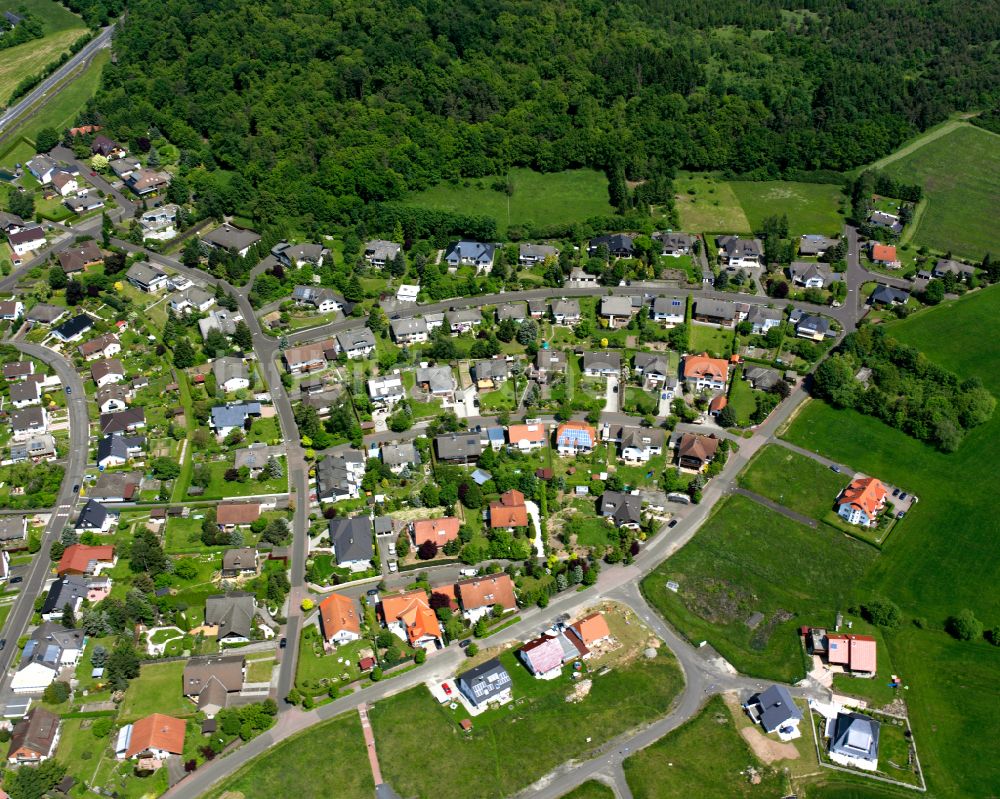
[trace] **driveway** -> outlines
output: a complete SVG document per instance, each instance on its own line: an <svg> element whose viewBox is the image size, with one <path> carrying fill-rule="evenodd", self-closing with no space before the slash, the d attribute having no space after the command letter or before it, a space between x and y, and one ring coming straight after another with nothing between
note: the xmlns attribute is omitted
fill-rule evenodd
<svg viewBox="0 0 1000 799"><path fill-rule="evenodd" d="M619 378L616 376L609 376L607 380L605 403L604 412L618 412L619 408Z"/></svg>
<svg viewBox="0 0 1000 799"><path fill-rule="evenodd" d="M528 514L531 518L535 533L534 541L534 545L537 557L543 558L545 554L544 549L544 542L542 536L540 524L540 512L536 503L532 501L526 501L525 503Z"/></svg>

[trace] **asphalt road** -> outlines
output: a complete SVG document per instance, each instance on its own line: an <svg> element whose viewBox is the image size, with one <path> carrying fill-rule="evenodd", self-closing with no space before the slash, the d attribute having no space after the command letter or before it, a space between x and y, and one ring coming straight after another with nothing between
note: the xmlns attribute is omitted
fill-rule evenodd
<svg viewBox="0 0 1000 799"><path fill-rule="evenodd" d="M26 631L34 611L34 599L39 595L50 572L50 549L53 542L58 539L67 522L71 520L78 494L72 489L81 484L89 451L89 419L83 382L71 364L56 353L42 346L14 340L9 342L22 352L50 364L56 371L65 387L70 387L72 392L67 398L70 426L70 448L64 477L53 513L44 532L41 549L33 559L22 584L5 627L5 633L8 643L0 653L0 674L5 674L19 654L16 642Z"/></svg>
<svg viewBox="0 0 1000 799"><path fill-rule="evenodd" d="M39 101L52 99L49 95L53 88L77 69L89 62L99 50L110 46L115 25L112 24L104 29L83 48L23 98L5 110L0 117L0 133L3 133L10 124Z"/></svg>

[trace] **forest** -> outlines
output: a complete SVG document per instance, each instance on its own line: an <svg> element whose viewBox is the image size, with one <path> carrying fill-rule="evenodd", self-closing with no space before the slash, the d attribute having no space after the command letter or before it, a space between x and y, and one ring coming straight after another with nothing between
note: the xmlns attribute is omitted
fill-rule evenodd
<svg viewBox="0 0 1000 799"><path fill-rule="evenodd" d="M871 4L824 0L692 0L626 0L613 4L590 0L306 0L133 0L116 38L116 62L106 68L103 84L88 113L126 142L161 131L178 148L194 194L210 195L215 210L248 214L264 225L293 217L303 226L371 220L379 204L450 179L504 174L513 165L548 172L583 166L608 171L613 204L626 213L631 204L656 203L668 195L674 169L719 169L760 179L817 170L843 170L871 161L954 111L995 107L1000 93L1000 59L994 46L1000 24L991 1L897 0ZM92 18L105 8L99 4L84 10Z"/></svg>

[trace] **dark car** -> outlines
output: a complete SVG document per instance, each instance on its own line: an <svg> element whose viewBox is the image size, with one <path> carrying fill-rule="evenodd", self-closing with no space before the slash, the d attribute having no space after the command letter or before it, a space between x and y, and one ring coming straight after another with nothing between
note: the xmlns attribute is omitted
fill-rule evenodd
<svg viewBox="0 0 1000 799"><path fill-rule="evenodd" d="M72 394L72 387L67 385L65 388L65 393L68 395Z"/></svg>
<svg viewBox="0 0 1000 799"><path fill-rule="evenodd" d="M9 582L12 584L16 584L22 582L23 578L22 576L15 576L11 578Z"/></svg>
<svg viewBox="0 0 1000 799"><path fill-rule="evenodd" d="M6 645L6 639L0 639L0 650L4 649Z"/></svg>
<svg viewBox="0 0 1000 799"><path fill-rule="evenodd" d="M78 484L74 484L73 489L73 493L78 493L79 491L80 485Z"/></svg>
<svg viewBox="0 0 1000 799"><path fill-rule="evenodd" d="M835 465L830 465L829 468L832 471L836 473L840 473L841 471L840 467Z"/></svg>
<svg viewBox="0 0 1000 799"><path fill-rule="evenodd" d="M677 519L672 519L668 524L668 528L672 528L676 526L677 525L679 520Z"/></svg>
<svg viewBox="0 0 1000 799"><path fill-rule="evenodd" d="M282 650L283 649L287 647L287 639L286 637L282 637L279 642L279 646Z"/></svg>
<svg viewBox="0 0 1000 799"><path fill-rule="evenodd" d="M470 639L466 639L459 642L460 649L461 648L465 648L469 646L472 642L472 640Z"/></svg>
<svg viewBox="0 0 1000 799"><path fill-rule="evenodd" d="M908 494L906 492L902 492L898 495L900 500L904 500L907 498Z"/></svg>
<svg viewBox="0 0 1000 799"><path fill-rule="evenodd" d="M895 497L899 496L900 491L898 488L894 488L892 492L892 496Z"/></svg>

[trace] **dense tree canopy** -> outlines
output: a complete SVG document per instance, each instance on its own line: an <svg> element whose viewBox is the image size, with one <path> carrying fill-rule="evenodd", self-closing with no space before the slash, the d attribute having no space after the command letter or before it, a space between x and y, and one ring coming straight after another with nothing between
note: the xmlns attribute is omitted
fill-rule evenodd
<svg viewBox="0 0 1000 799"><path fill-rule="evenodd" d="M726 169L758 176L824 168L841 169L868 162L954 110L994 106L999 92L996 17L990 2L898 0L875 4L819 0L800 2L720 0L625 0L621 3L539 0L317 0L291 5L273 0L134 0L116 39L117 63L109 67L92 111L116 136L133 143L157 129L181 149L182 177L206 212L243 211L266 223L293 216L308 223L355 223L376 205L451 178L497 174L519 164L547 172L586 165L608 170L612 192L622 195L622 179L646 181L635 192L644 203L667 191L673 168Z"/></svg>

